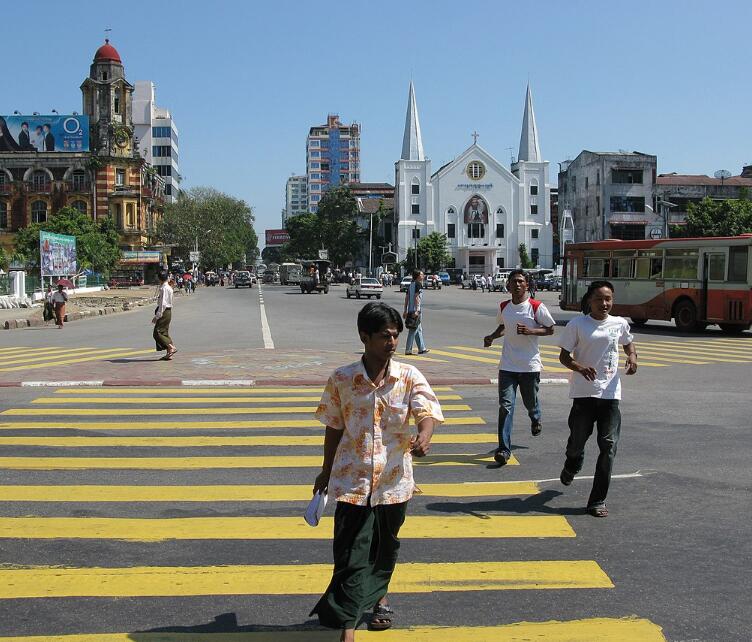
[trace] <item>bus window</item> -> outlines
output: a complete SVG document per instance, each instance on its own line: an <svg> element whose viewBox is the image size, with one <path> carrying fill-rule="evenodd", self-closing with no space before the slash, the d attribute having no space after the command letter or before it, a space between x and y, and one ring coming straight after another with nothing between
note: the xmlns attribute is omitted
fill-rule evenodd
<svg viewBox="0 0 752 642"><path fill-rule="evenodd" d="M590 278L609 278L609 259L599 258L586 258L583 260L584 268L584 276Z"/></svg>
<svg viewBox="0 0 752 642"><path fill-rule="evenodd" d="M725 255L720 253L714 253L709 255L708 260L708 279L711 281L725 281Z"/></svg>
<svg viewBox="0 0 752 642"><path fill-rule="evenodd" d="M728 281L733 282L747 282L748 247L729 247L729 268Z"/></svg>
<svg viewBox="0 0 752 642"><path fill-rule="evenodd" d="M660 279L662 275L662 253L658 251L638 251L638 257L635 262L636 266L635 271L635 278L640 279Z"/></svg>
<svg viewBox="0 0 752 642"><path fill-rule="evenodd" d="M664 270L664 279L697 280L698 254L696 250L684 250L670 249L666 251Z"/></svg>
<svg viewBox="0 0 752 642"><path fill-rule="evenodd" d="M612 266L612 278L627 279L632 279L632 260L634 256L634 251L616 251L613 253Z"/></svg>

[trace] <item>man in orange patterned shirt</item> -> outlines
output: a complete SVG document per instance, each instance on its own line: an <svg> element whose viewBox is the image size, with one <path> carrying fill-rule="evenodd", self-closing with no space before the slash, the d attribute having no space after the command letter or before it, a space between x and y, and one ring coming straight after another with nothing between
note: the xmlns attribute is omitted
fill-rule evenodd
<svg viewBox="0 0 752 642"><path fill-rule="evenodd" d="M314 484L314 492L326 490L337 500L334 522L334 573L328 588L310 614L317 614L322 625L342 630L342 642L353 642L355 629L364 612L374 609L368 626L374 631L391 627L393 613L386 600L389 583L396 564L400 542L397 535L405 517L407 504L415 488L412 471L412 456L421 457L428 453L434 427L444 420L439 402L425 378L415 367L393 361L403 323L398 312L386 304L374 302L365 305L358 315L358 331L365 348L361 361L337 369L329 379L315 417L326 426L323 467ZM417 426L417 435L410 434L410 416Z"/></svg>

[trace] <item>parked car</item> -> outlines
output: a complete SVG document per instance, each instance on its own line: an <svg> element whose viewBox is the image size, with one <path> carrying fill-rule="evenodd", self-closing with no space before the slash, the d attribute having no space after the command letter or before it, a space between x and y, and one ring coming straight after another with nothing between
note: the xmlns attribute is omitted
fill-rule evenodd
<svg viewBox="0 0 752 642"><path fill-rule="evenodd" d="M400 285L400 292L407 292L407 291L409 287L412 282L412 277L410 276L406 276L401 280Z"/></svg>
<svg viewBox="0 0 752 642"><path fill-rule="evenodd" d="M374 295L377 300L381 298L383 291L383 287L377 279L371 278L361 278L359 279L355 279L353 283L347 286L346 296L349 300L353 295L357 299L364 297L370 298Z"/></svg>
<svg viewBox="0 0 752 642"><path fill-rule="evenodd" d="M219 281L219 277L216 272L212 271L205 272L205 286L214 286L218 285Z"/></svg>
<svg viewBox="0 0 752 642"><path fill-rule="evenodd" d="M443 285L447 286L451 284L451 281L449 273L445 271L437 272L442 284Z"/></svg>
<svg viewBox="0 0 752 642"><path fill-rule="evenodd" d="M253 279L251 273L248 271L235 271L233 281L236 289L241 286L246 287L252 288L253 284Z"/></svg>
<svg viewBox="0 0 752 642"><path fill-rule="evenodd" d="M545 289L549 291L561 291L562 285L562 278L559 276L554 276L550 275L546 278L544 287L541 289Z"/></svg>

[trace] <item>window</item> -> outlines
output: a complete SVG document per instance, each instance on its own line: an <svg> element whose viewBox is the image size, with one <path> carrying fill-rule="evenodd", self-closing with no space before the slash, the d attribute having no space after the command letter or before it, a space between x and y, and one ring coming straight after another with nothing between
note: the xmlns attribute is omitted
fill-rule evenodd
<svg viewBox="0 0 752 642"><path fill-rule="evenodd" d="M313 180L320 180L321 178L321 174L319 173L311 173L310 175L310 179Z"/></svg>
<svg viewBox="0 0 752 642"><path fill-rule="evenodd" d="M86 187L86 175L84 171L80 170L77 170L72 173L72 187L74 191L84 191Z"/></svg>
<svg viewBox="0 0 752 642"><path fill-rule="evenodd" d="M619 184L643 184L643 171L640 169L618 169L614 168L612 171L612 183Z"/></svg>
<svg viewBox="0 0 752 642"><path fill-rule="evenodd" d="M411 205L411 214L416 215L420 214L420 205L415 203L414 203L412 204Z"/></svg>
<svg viewBox="0 0 752 642"><path fill-rule="evenodd" d="M114 113L116 114L120 114L120 97L116 95L114 98Z"/></svg>
<svg viewBox="0 0 752 642"><path fill-rule="evenodd" d="M8 208L6 202L0 202L0 229L8 229Z"/></svg>
<svg viewBox="0 0 752 642"><path fill-rule="evenodd" d="M485 166L479 161L471 161L466 168L466 173L468 177L472 180L478 180L482 179L486 172Z"/></svg>
<svg viewBox="0 0 752 642"><path fill-rule="evenodd" d="M698 260L699 256L697 250L684 250L666 249L663 275L665 279L696 280L698 272Z"/></svg>
<svg viewBox="0 0 752 642"><path fill-rule="evenodd" d="M416 195L420 194L420 184L417 182L413 182L411 186L411 194Z"/></svg>
<svg viewBox="0 0 752 642"><path fill-rule="evenodd" d="M131 202L126 205L126 220L128 228L135 228L136 224L134 212L134 206Z"/></svg>
<svg viewBox="0 0 752 642"><path fill-rule="evenodd" d="M156 165L155 167L159 176L172 176L172 166L168 165Z"/></svg>
<svg viewBox="0 0 752 642"><path fill-rule="evenodd" d="M457 237L456 236L456 224L454 223L449 223L447 226L447 237L452 239Z"/></svg>
<svg viewBox="0 0 752 642"><path fill-rule="evenodd" d="M420 239L420 229L419 229L416 227L412 229L412 238L415 239Z"/></svg>
<svg viewBox="0 0 752 642"><path fill-rule="evenodd" d="M102 73L102 79L105 81L109 80L108 79L108 74L106 71Z"/></svg>
<svg viewBox="0 0 752 642"><path fill-rule="evenodd" d="M167 196L171 196L172 194L172 186L171 184L167 184L165 185L164 194Z"/></svg>
<svg viewBox="0 0 752 642"><path fill-rule="evenodd" d="M310 198L312 202L316 202L320 200L321 196L318 194L312 194L310 197Z"/></svg>
<svg viewBox="0 0 752 642"><path fill-rule="evenodd" d="M115 184L117 186L124 186L125 184L125 170L123 169L116 169Z"/></svg>
<svg viewBox="0 0 752 642"><path fill-rule="evenodd" d="M47 191L48 183L48 176L46 172L42 170L35 170L32 175L32 185L34 191Z"/></svg>
<svg viewBox="0 0 752 642"><path fill-rule="evenodd" d="M467 238L485 238L485 225L481 223L471 223L467 225Z"/></svg>
<svg viewBox="0 0 752 642"><path fill-rule="evenodd" d="M596 185L600 185L600 174L599 170L597 170L596 175Z"/></svg>
<svg viewBox="0 0 752 642"><path fill-rule="evenodd" d="M171 146L167 145L168 146L152 146L152 157L172 157L172 150Z"/></svg>
<svg viewBox="0 0 752 642"><path fill-rule="evenodd" d="M504 238L504 224L500 223L496 223L496 239L500 239Z"/></svg>
<svg viewBox="0 0 752 642"><path fill-rule="evenodd" d="M585 179L585 189L587 190L589 186L589 177L586 176Z"/></svg>
<svg viewBox="0 0 752 642"><path fill-rule="evenodd" d="M711 281L725 281L725 276L726 258L724 254L716 253L708 255L708 279Z"/></svg>
<svg viewBox="0 0 752 642"><path fill-rule="evenodd" d="M311 140L310 143L310 147L312 147L316 148L320 147L320 141L318 140Z"/></svg>
<svg viewBox="0 0 752 642"><path fill-rule="evenodd" d="M635 261L635 279L651 279L653 280L662 278L663 268L663 261L662 252L654 250L649 250L645 251L638 251L638 257Z"/></svg>
<svg viewBox="0 0 752 642"><path fill-rule="evenodd" d="M577 178L576 176L572 176L572 191L575 192L576 192L577 186Z"/></svg>
<svg viewBox="0 0 752 642"><path fill-rule="evenodd" d="M114 219L116 226L119 230L123 228L122 213L122 208L120 204L113 204L111 214Z"/></svg>
<svg viewBox="0 0 752 642"><path fill-rule="evenodd" d="M645 197L635 197L613 196L610 199L610 204L611 212L627 212L625 213L637 212L641 213L645 211Z"/></svg>
<svg viewBox="0 0 752 642"><path fill-rule="evenodd" d="M450 215L454 215L456 212L454 208L452 207L451 207L447 210L447 214Z"/></svg>
<svg viewBox="0 0 752 642"><path fill-rule="evenodd" d="M172 138L171 127L159 126L157 127L152 127L152 138Z"/></svg>
<svg viewBox="0 0 752 642"><path fill-rule="evenodd" d="M503 268L505 267L504 262L504 258L502 257L498 258L497 257L496 263L498 268Z"/></svg>
<svg viewBox="0 0 752 642"><path fill-rule="evenodd" d="M590 278L608 278L609 274L609 259L605 257L597 257L588 256L583 259L583 276Z"/></svg>
<svg viewBox="0 0 752 642"><path fill-rule="evenodd" d="M729 247L729 268L728 281L733 282L747 282L748 247ZM1 209L0 216L1 218Z"/></svg>
<svg viewBox="0 0 752 642"><path fill-rule="evenodd" d="M610 237L614 239L629 240L645 240L645 225L623 224L615 224L613 223L610 225L611 231Z"/></svg>
<svg viewBox="0 0 752 642"><path fill-rule="evenodd" d="M42 223L46 222L47 218L47 203L43 201L34 201L31 206L32 219L32 223Z"/></svg>
<svg viewBox="0 0 752 642"><path fill-rule="evenodd" d="M389 243L393 238L393 225L391 221L386 221L383 225L383 231L384 237Z"/></svg>
<svg viewBox="0 0 752 642"><path fill-rule="evenodd" d="M321 187L319 184L311 184L310 187L310 191L314 192L315 191L320 191Z"/></svg>
<svg viewBox="0 0 752 642"><path fill-rule="evenodd" d="M538 185L536 184L531 184L530 187L530 195L538 195Z"/></svg>
<svg viewBox="0 0 752 642"><path fill-rule="evenodd" d="M539 249L537 248L531 248L531 260L533 264L537 266L539 263Z"/></svg>
<svg viewBox="0 0 752 642"><path fill-rule="evenodd" d="M329 163L327 162L325 163L321 163L321 170L324 171L328 172L330 168Z"/></svg>
<svg viewBox="0 0 752 642"><path fill-rule="evenodd" d="M0 188L5 186L7 182L7 177L4 171L0 170Z"/></svg>
<svg viewBox="0 0 752 642"><path fill-rule="evenodd" d="M531 204L530 209L531 216L532 215L537 215L538 213L538 205L536 204Z"/></svg>
<svg viewBox="0 0 752 642"><path fill-rule="evenodd" d="M320 151L318 151L312 150L310 153L311 158L320 158L321 156L321 155Z"/></svg>
<svg viewBox="0 0 752 642"><path fill-rule="evenodd" d="M539 237L539 230L534 228L534 229L531 230L531 239L538 239Z"/></svg>
<svg viewBox="0 0 752 642"><path fill-rule="evenodd" d="M318 162L311 162L310 165L311 169L320 169L320 163Z"/></svg>
<svg viewBox="0 0 752 642"><path fill-rule="evenodd" d="M85 201L79 200L77 200L71 203L71 207L75 209L79 212L83 214L87 214L87 205Z"/></svg>

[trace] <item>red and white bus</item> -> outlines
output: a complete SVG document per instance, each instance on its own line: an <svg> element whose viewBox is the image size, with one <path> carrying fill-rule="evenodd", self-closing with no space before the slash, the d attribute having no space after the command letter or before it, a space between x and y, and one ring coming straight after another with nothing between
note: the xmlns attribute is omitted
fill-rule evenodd
<svg viewBox="0 0 752 642"><path fill-rule="evenodd" d="M592 280L608 279L615 287L614 314L629 317L634 325L642 325L649 320L674 320L679 331L700 331L710 324L718 324L725 333L737 333L749 329L752 322L752 233L741 236L628 241L612 240L567 244L565 250L561 305L565 310L580 310L582 297Z"/></svg>

